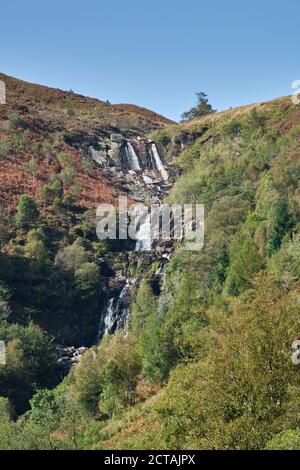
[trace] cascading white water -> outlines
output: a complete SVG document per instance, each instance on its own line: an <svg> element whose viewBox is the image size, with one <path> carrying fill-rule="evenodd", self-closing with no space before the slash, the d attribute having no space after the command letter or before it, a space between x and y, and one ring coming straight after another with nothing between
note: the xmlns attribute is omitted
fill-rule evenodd
<svg viewBox="0 0 300 470"><path fill-rule="evenodd" d="M135 247L135 251L151 251L152 246L151 231L151 221L150 214L144 217L143 220L141 220L139 229L137 233L137 239Z"/></svg>
<svg viewBox="0 0 300 470"><path fill-rule="evenodd" d="M128 141L126 144L125 150L127 158L128 163L130 168L128 169L136 171L141 170L138 157L131 143Z"/></svg>
<svg viewBox="0 0 300 470"><path fill-rule="evenodd" d="M128 322L129 309L128 308L126 297L130 288L130 282L131 281L127 280L119 295L110 299L109 300L106 308L101 315L100 324L97 340L97 345L104 334L110 334L119 329L124 329Z"/></svg>
<svg viewBox="0 0 300 470"><path fill-rule="evenodd" d="M167 181L169 177L169 176L166 170L165 169L160 157L157 149L156 144L152 143L151 148L155 163L157 170L160 171L161 174L163 179Z"/></svg>
<svg viewBox="0 0 300 470"><path fill-rule="evenodd" d="M116 307L116 312L117 314L121 313L122 314L117 316L117 321L116 328L118 329L123 328L127 325L128 321L129 310L127 304L123 301L125 300L130 288L130 282L127 280L125 285L122 290L119 296Z"/></svg>
<svg viewBox="0 0 300 470"><path fill-rule="evenodd" d="M109 301L106 312L105 311L104 322L104 334L108 334L111 330L113 326L114 321L114 311L113 306L114 302L114 298L111 298Z"/></svg>
<svg viewBox="0 0 300 470"><path fill-rule="evenodd" d="M133 171L141 171L142 167L149 170L144 172L134 176L133 181L139 182L139 176L142 178L147 185L153 185L162 182L157 180L157 175L150 170L156 169L161 175L161 179L168 181L169 176L160 157L158 150L155 144L150 141L144 142L140 148L138 155L130 141L126 141L126 145L122 144L123 154L125 147L126 159L123 169L128 170L128 173L134 175ZM126 327L128 323L130 295L130 286L137 280L129 279L118 290L114 296L108 300L105 307L102 311L99 326L97 342L98 345L103 335L112 334L117 330L122 329L126 335ZM142 214L137 212L137 216L139 217L135 248L136 252L151 251L154 241L158 238L151 233L151 218L150 214ZM149 192L152 201L161 202L162 193L162 184L159 184L157 194L153 194L153 192ZM148 193L143 189L144 192L141 199L146 201ZM160 267L155 274L161 275L163 267Z"/></svg>

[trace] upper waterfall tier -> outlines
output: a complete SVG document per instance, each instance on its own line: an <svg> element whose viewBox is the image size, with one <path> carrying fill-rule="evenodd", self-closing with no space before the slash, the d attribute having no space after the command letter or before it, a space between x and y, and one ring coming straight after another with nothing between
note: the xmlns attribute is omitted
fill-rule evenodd
<svg viewBox="0 0 300 470"><path fill-rule="evenodd" d="M167 181L168 179L168 175L167 171L166 171L159 154L157 147L155 143L154 142L151 146L151 148L153 155L156 167L156 169L160 172L163 179Z"/></svg>
<svg viewBox="0 0 300 470"><path fill-rule="evenodd" d="M125 149L127 159L128 167L131 170L137 171L141 170L141 169L138 157L130 141L129 140L126 144Z"/></svg>
<svg viewBox="0 0 300 470"><path fill-rule="evenodd" d="M110 142L101 143L89 147L89 157L93 159L97 164L104 168L114 168L114 172L120 170L124 172L136 172L142 174L143 180L146 184L151 184L151 179L156 181L159 180L167 182L169 177L168 172L163 161L163 157L161 154L161 150L155 142L149 140L145 140L138 137L129 139L120 134L111 134Z"/></svg>

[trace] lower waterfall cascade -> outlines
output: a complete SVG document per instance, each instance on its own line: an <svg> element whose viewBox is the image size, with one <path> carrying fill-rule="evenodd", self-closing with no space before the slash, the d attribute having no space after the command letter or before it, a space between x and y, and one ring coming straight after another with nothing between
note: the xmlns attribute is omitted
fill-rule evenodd
<svg viewBox="0 0 300 470"><path fill-rule="evenodd" d="M152 247L151 230L151 222L150 215L148 215L143 219L145 220L141 221L139 230L137 235L137 239L135 247L135 251L139 252L142 251L150 251Z"/></svg>
<svg viewBox="0 0 300 470"><path fill-rule="evenodd" d="M119 329L126 329L128 321L129 310L128 299L130 287L134 280L126 280L126 282L123 286L120 292L115 296L109 299L109 300L101 315L99 329L98 333L97 342L98 344L103 335L115 333L114 332Z"/></svg>

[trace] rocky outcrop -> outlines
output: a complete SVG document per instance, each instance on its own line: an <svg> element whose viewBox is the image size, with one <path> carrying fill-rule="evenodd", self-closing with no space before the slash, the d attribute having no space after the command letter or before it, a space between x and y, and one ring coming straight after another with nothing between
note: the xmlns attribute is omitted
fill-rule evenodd
<svg viewBox="0 0 300 470"><path fill-rule="evenodd" d="M171 143L168 148L167 155L168 161L174 159L186 148L193 143L198 139L202 137L206 139L206 134L209 129L209 126L204 126L199 130L195 130L187 128L186 130L184 129L178 131L172 136Z"/></svg>
<svg viewBox="0 0 300 470"><path fill-rule="evenodd" d="M83 346L78 348L73 347L75 346L67 347L58 344L54 344L55 349L58 353L59 357L57 361L58 369L58 373L60 377L64 377L67 373L79 363L83 355L84 355L88 348Z"/></svg>
<svg viewBox="0 0 300 470"><path fill-rule="evenodd" d="M127 334L127 328L132 300L137 289L146 271L155 294L159 295L165 265L169 260L174 247L170 246L160 246L160 249L141 253L137 251L127 252L113 255L109 253L103 261L102 267L103 279L101 295L103 299L103 307L99 316L99 327L96 342L97 344L105 334L113 334L116 330L121 329ZM115 269L110 268L115 264ZM122 265L121 269L117 266Z"/></svg>

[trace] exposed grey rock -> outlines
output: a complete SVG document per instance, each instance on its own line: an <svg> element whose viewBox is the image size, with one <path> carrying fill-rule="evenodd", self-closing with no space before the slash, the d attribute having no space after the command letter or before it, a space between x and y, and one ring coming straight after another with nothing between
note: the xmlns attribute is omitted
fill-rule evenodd
<svg viewBox="0 0 300 470"><path fill-rule="evenodd" d="M90 153L93 160L98 164L103 167L108 166L109 162L108 158L108 154L106 150L106 149L97 150L92 147L90 147Z"/></svg>
<svg viewBox="0 0 300 470"><path fill-rule="evenodd" d="M58 352L60 357L57 361L57 363L59 370L60 377L64 377L69 371L71 369L77 365L88 348L84 346L77 348L73 346L69 347L65 347L55 343L55 347Z"/></svg>
<svg viewBox="0 0 300 470"><path fill-rule="evenodd" d="M148 175L143 175L143 179L146 184L151 184L153 183L153 179L147 176Z"/></svg>
<svg viewBox="0 0 300 470"><path fill-rule="evenodd" d="M111 159L115 164L117 166L122 168L124 165L123 166L124 158L124 153L125 153L124 149L124 145L123 143L111 142L110 147L109 151L108 149L108 154Z"/></svg>
<svg viewBox="0 0 300 470"><path fill-rule="evenodd" d="M114 133L110 135L110 138L111 142L115 143L119 143L119 144L123 142L124 142L125 139L123 135L121 134Z"/></svg>

